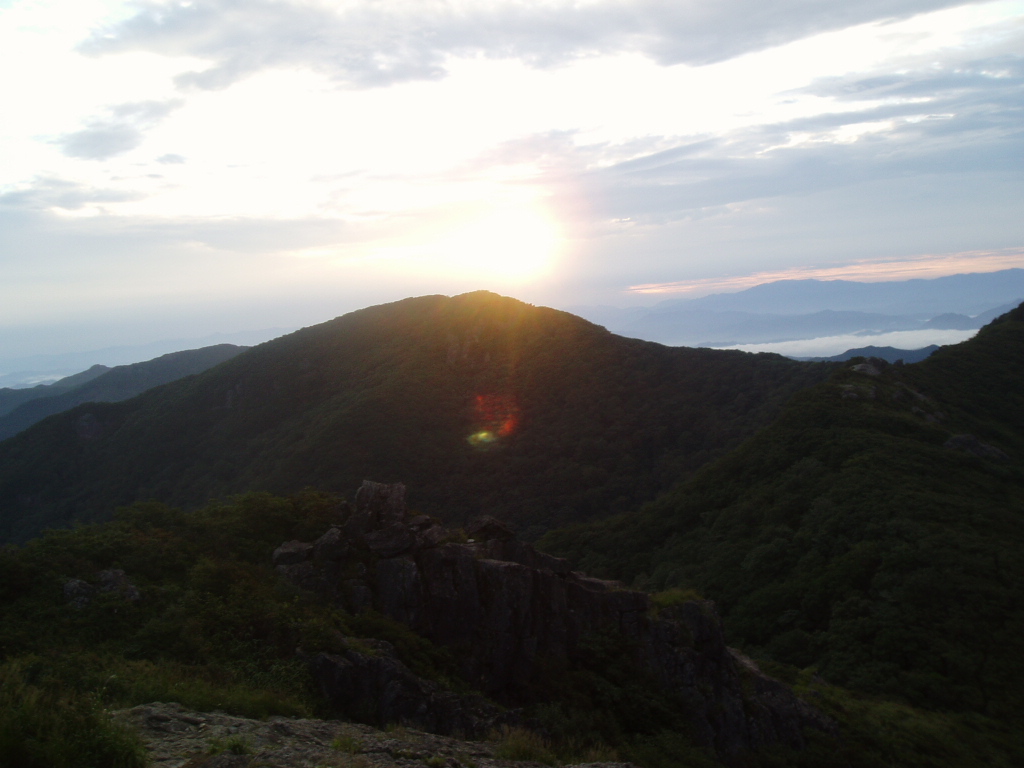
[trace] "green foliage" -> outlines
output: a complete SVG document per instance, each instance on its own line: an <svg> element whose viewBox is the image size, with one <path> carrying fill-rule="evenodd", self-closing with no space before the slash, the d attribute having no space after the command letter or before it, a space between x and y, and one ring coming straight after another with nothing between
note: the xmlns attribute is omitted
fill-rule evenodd
<svg viewBox="0 0 1024 768"><path fill-rule="evenodd" d="M102 709L97 697L65 689L50 682L41 685L22 663L9 661L0 666L0 768L93 768L100 765L112 768L144 768L148 763L143 747L135 735L112 721Z"/></svg>
<svg viewBox="0 0 1024 768"><path fill-rule="evenodd" d="M669 347L620 337L570 315L481 292L453 298L425 297L362 310L256 347L202 374L155 389L124 403L93 403L53 417L0 444L0 541L23 541L45 528L105 518L113 507L146 498L194 508L214 498L251 490L290 493L307 486L348 494L365 478L408 483L413 506L457 525L485 510L531 533L634 508L765 425L791 393L823 379L829 366L789 361L779 356ZM477 409L477 396L494 396L515 416L515 427L482 450L466 440L491 418Z"/></svg>
<svg viewBox="0 0 1024 768"><path fill-rule="evenodd" d="M454 675L453 659L404 627L371 612L352 618L310 599L282 582L269 564L275 543L321 531L338 511L332 498L308 492L290 500L256 494L187 514L153 503L122 510L112 523L52 533L20 549L5 549L0 560L7 589L0 600L0 640L6 661L1 673L0 746L15 756L2 765L138 765L115 755L89 763L61 762L59 744L80 743L90 750L133 748L102 714L101 705L123 707L156 700L175 701L199 710L219 709L255 718L275 714L306 716L324 712L294 651L336 650L342 633L389 640L408 666L444 682ZM632 660L636 654L624 637L605 633L584 637L572 665L544 669L523 700L536 731L503 733L502 754L556 764L622 758L647 768L714 765L714 761L679 726L682 703L663 693ZM776 663L770 671L796 684L803 695L834 714L845 736L841 744L814 739L806 752L771 750L742 758L752 768L831 765L846 768L883 764L898 768L1020 764L1021 752L1013 729L987 717L932 713L884 700L865 698L823 685L811 675ZM94 579L98 571L114 566L123 567L143 594L135 604L115 595L99 595L79 609L65 602L61 588L68 578ZM341 734L332 745L353 765L363 763L358 736ZM53 732L38 763L26 750L37 748L18 735ZM683 589L669 589L656 599L666 610L694 596ZM211 746L224 751L244 750L247 744L222 741ZM48 722L46 713L67 711L74 715ZM913 762L918 752L932 762Z"/></svg>
<svg viewBox="0 0 1024 768"><path fill-rule="evenodd" d="M638 512L550 533L541 543L548 551L573 558L582 570L652 589L695 588L714 601L725 618L729 641L758 656L803 668L814 665L825 678L856 690L899 698L920 707L986 714L998 719L1019 718L1024 702L1024 321L1011 317L985 328L975 339L940 351L914 366L884 366L878 378L845 367L830 380L795 397L778 421L738 449ZM944 446L949 437L966 432L1010 457L982 457Z"/></svg>
<svg viewBox="0 0 1024 768"><path fill-rule="evenodd" d="M553 666L538 676L531 698L544 702L528 709L532 721L537 723L546 737L546 748L563 763L587 762L598 760L595 756L619 754L647 768L687 764L684 758L694 755L708 756L695 745L693 735L683 729L679 712L684 709L683 703L665 692L636 661L635 649L619 632L593 633L582 638L574 661L566 667ZM630 757L639 747L670 733L666 743L674 746L665 748L663 757L650 763Z"/></svg>
<svg viewBox="0 0 1024 768"><path fill-rule="evenodd" d="M704 750L694 746L693 742L683 734L675 730L665 729L652 734L641 735L632 739L623 749L624 758L645 768L718 768L721 764ZM755 758L750 764L756 766L757 762Z"/></svg>
<svg viewBox="0 0 1024 768"><path fill-rule="evenodd" d="M349 754L359 754L362 750L362 741L357 737L350 734L341 734L331 741L331 747L338 751Z"/></svg>
<svg viewBox="0 0 1024 768"><path fill-rule="evenodd" d="M843 737L838 742L808 731L809 743L807 749L800 752L782 749L768 750L759 756L765 768L776 766L811 768L826 765L842 768L872 768L879 765L913 768L1010 768L1021 764L1024 759L1024 745L1017 722L1005 723L972 713L943 713L917 709L900 703L854 693L823 683L813 670L800 671L790 668L784 675L793 678L797 692L837 720Z"/></svg>
<svg viewBox="0 0 1024 768"><path fill-rule="evenodd" d="M409 668L418 676L438 682L447 687L457 690L468 690L465 682L459 677L455 658L450 650L437 646L414 632L406 626L375 611L370 610L347 618L347 626L353 634L359 637L370 637L387 641L393 645L398 655Z"/></svg>
<svg viewBox="0 0 1024 768"><path fill-rule="evenodd" d="M696 590L674 587L663 591L652 594L650 597L652 605L657 609L663 609L683 604L687 602L702 600L703 598Z"/></svg>
<svg viewBox="0 0 1024 768"><path fill-rule="evenodd" d="M281 580L271 566L271 552L281 541L320 534L339 513L338 502L329 496L307 492L287 500L256 494L187 514L156 504L142 504L120 511L112 523L53 532L22 548L0 551L0 573L8 577L0 588L0 652L5 658L24 657L37 674L72 691L97 692L105 703L124 707L155 700L172 700L202 710L220 709L248 716L310 715L320 707L305 666L294 652L299 646L308 652L339 650L346 617L300 593ZM114 567L124 569L143 597L130 603L117 593L94 593L86 605L76 608L63 598L63 584L72 577L95 583L99 572Z"/></svg>
<svg viewBox="0 0 1024 768"><path fill-rule="evenodd" d="M239 755L253 754L254 750L248 740L244 737L240 735L233 735L225 739L215 738L210 741L208 753L212 755L226 754Z"/></svg>
<svg viewBox="0 0 1024 768"><path fill-rule="evenodd" d="M557 765L557 759L548 741L534 732L521 728L513 728L506 726L490 736L497 743L495 749L495 756L500 759L537 762L552 766Z"/></svg>

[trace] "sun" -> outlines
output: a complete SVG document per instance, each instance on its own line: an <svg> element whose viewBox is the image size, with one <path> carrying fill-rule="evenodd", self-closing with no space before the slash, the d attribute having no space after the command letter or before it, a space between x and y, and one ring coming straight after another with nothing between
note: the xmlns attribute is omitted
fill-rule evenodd
<svg viewBox="0 0 1024 768"><path fill-rule="evenodd" d="M406 279L443 279L449 284L475 288L505 285L522 285L541 280L555 270L566 241L561 224L542 198L504 195L423 209L406 231L400 231L368 248L360 254L348 257L369 271L377 270Z"/></svg>
<svg viewBox="0 0 1024 768"><path fill-rule="evenodd" d="M514 283L528 282L539 278L552 269L561 238L556 222L537 206L521 204L488 207L474 217L463 221L447 236L439 240L435 246L438 268L468 277L487 278Z"/></svg>

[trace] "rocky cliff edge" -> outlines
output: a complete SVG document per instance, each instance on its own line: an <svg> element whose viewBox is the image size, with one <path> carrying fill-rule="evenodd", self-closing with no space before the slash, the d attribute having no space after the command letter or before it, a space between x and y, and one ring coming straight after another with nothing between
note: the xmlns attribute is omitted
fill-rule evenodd
<svg viewBox="0 0 1024 768"><path fill-rule="evenodd" d="M458 694L416 676L398 660L388 642L352 640L343 654L320 653L307 659L315 679L332 705L352 718L374 724L397 722L438 733L477 734L517 720L516 706L529 702L539 678L572 664L587 640L599 635L617 637L652 684L676 700L697 741L724 759L773 744L802 748L807 727L835 735L836 725L781 683L761 673L753 662L727 646L713 602L698 600L658 609L647 594L573 571L565 560L548 556L517 540L511 530L494 518L480 518L463 531L446 529L432 518L408 513L403 485L365 482L357 493L354 507L314 542L287 541L274 552L275 567L287 580L355 614L373 610L405 625L437 645L452 650L465 680L484 695Z"/></svg>

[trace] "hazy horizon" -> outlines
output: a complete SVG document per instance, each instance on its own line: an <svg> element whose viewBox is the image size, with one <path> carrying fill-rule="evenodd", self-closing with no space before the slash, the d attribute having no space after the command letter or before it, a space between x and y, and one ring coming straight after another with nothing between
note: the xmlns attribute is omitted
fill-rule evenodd
<svg viewBox="0 0 1024 768"><path fill-rule="evenodd" d="M151 339L144 343L100 347L85 345L54 352L19 356L0 353L0 387L21 387L50 382L98 364L113 366L145 361L172 352L223 343L251 346L297 330L297 326L290 328L261 328L188 337ZM910 350L933 345L955 344L972 337L977 331L936 328L889 331L868 328L854 333L834 334L811 334L806 338L761 342L741 341L716 343L670 342L642 333L632 333L571 306L557 307L579 314L620 334L680 346L700 346L756 352L772 352L794 357L830 356L867 345L888 346ZM708 300L733 298L742 301L745 294L754 294L751 287L763 290L773 286L770 282L748 287L735 286L735 290L704 294L701 298ZM956 307L937 308L934 314L961 309ZM804 278L804 285L831 281ZM994 298L985 307L992 310L1000 301ZM658 309L660 305L656 302L647 304L648 309ZM956 276L968 279L985 273ZM332 320L333 316L320 318L317 323ZM693 299L698 297L686 296L680 298Z"/></svg>

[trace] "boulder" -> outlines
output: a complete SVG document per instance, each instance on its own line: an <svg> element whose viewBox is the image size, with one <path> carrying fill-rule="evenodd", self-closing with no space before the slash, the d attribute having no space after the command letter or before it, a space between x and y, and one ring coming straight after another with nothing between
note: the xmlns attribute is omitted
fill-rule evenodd
<svg viewBox="0 0 1024 768"><path fill-rule="evenodd" d="M92 595L96 592L96 588L83 580L79 579L70 579L63 584L63 595L68 604L77 609L82 609L88 604Z"/></svg>
<svg viewBox="0 0 1024 768"><path fill-rule="evenodd" d="M355 501L356 513L368 513L372 521L372 528L377 528L400 522L404 519L407 510L405 501L406 489L403 483L387 484L364 480L356 494Z"/></svg>
<svg viewBox="0 0 1024 768"><path fill-rule="evenodd" d="M450 538L450 531L439 525L435 525L424 530L417 535L416 542L416 546L420 548L427 548L439 546Z"/></svg>
<svg viewBox="0 0 1024 768"><path fill-rule="evenodd" d="M275 550L272 556L273 563L277 566L285 566L303 562L311 556L313 549L313 544L293 540L282 544Z"/></svg>
<svg viewBox="0 0 1024 768"><path fill-rule="evenodd" d="M312 551L312 556L315 562L320 563L327 561L339 562L345 560L350 552L351 548L341 529L335 526L331 528L314 543Z"/></svg>
<svg viewBox="0 0 1024 768"><path fill-rule="evenodd" d="M515 534L510 527L490 515L476 518L466 529L467 536L477 541L488 542L493 540L502 541L507 541L515 538Z"/></svg>
<svg viewBox="0 0 1024 768"><path fill-rule="evenodd" d="M396 522L384 528L367 533L364 538L366 545L373 554L382 558L393 557L409 550L415 544L416 538L414 533L407 527L401 523Z"/></svg>

